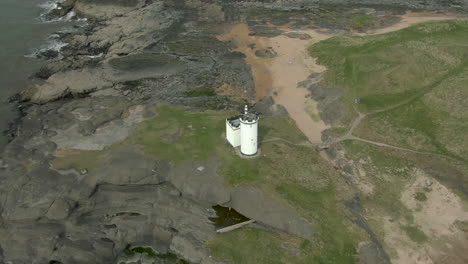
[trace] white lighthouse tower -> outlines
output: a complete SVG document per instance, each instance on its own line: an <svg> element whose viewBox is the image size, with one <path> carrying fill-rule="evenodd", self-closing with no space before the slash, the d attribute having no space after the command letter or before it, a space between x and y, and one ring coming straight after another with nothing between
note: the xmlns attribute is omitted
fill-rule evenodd
<svg viewBox="0 0 468 264"><path fill-rule="evenodd" d="M254 113L253 112L249 113L247 105L245 105L244 114L240 118L240 130L241 136L240 134L241 143L240 150L242 155L251 156L257 154L258 149L257 145L258 137L258 121L259 119L258 114Z"/></svg>
<svg viewBox="0 0 468 264"><path fill-rule="evenodd" d="M240 147L240 151L243 156L253 156L257 154L258 150L258 125L259 115L254 112L249 112L247 105L245 105L244 111L242 114L226 119L226 137L229 143L235 148Z"/></svg>

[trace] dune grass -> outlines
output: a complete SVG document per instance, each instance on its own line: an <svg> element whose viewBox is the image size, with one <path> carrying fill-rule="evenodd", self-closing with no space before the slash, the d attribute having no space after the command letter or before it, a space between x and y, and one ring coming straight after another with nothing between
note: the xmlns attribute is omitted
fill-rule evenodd
<svg viewBox="0 0 468 264"><path fill-rule="evenodd" d="M328 67L323 84L328 87L346 89L342 99L352 112L352 105L362 112L375 113L365 118L355 132L364 138L421 151L437 153L466 161L468 160L468 105L467 101L468 93L466 86L468 69L468 20L452 20L423 23L398 31L380 35L366 36L345 36L335 37L313 45L310 49L311 54L318 57L318 62ZM354 103L355 98L360 98L359 104Z"/></svg>
<svg viewBox="0 0 468 264"><path fill-rule="evenodd" d="M325 84L330 87L346 89L344 101L349 104L353 103L355 98L361 98L358 108L362 111L370 111L387 107L422 94L453 72L458 70L468 56L468 50L466 44L468 40L468 21L444 21L442 22L429 22L420 24L398 31L380 35L366 36L340 36L331 38L313 45L309 50L311 55L318 58L318 63L325 65L328 69L325 75Z"/></svg>

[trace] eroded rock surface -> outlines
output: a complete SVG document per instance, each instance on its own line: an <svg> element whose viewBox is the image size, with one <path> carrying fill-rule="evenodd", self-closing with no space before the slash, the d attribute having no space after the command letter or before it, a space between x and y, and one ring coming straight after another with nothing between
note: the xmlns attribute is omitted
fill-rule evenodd
<svg viewBox="0 0 468 264"><path fill-rule="evenodd" d="M276 198L254 187L246 186L234 188L231 199L230 206L240 213L259 222L286 232L309 240L312 236L312 226L293 209Z"/></svg>

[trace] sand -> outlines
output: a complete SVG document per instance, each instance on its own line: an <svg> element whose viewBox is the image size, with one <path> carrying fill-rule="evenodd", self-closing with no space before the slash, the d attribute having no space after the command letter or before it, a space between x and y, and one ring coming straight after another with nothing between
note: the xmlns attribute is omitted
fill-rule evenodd
<svg viewBox="0 0 468 264"><path fill-rule="evenodd" d="M237 24L228 32L218 38L225 41L230 40L235 42L237 47L236 51L243 52L246 56L246 62L252 67L252 71L256 88L256 99L260 100L266 96L273 96L275 103L283 105L300 130L305 134L311 143L321 143L321 132L329 127L321 120L320 120L316 102L310 98L308 98L309 92L306 88L298 87L299 83L307 79L311 73L322 73L326 68L316 63L314 58L310 57L307 52L307 48L312 44L332 36L318 33L312 30L301 32L311 35L312 40L303 40L290 38L286 36L279 36L271 38L254 36L249 36L249 31L247 25L243 24ZM255 51L259 49L265 49L270 47L279 54L273 58L260 58L255 55ZM250 44L255 44L255 49L250 48Z"/></svg>

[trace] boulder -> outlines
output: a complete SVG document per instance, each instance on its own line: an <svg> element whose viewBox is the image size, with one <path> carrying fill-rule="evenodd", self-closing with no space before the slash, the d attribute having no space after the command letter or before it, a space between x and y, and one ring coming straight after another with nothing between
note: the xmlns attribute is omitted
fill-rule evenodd
<svg viewBox="0 0 468 264"><path fill-rule="evenodd" d="M255 51L255 55L258 57L263 58L272 58L277 56L278 55L276 51L275 51L271 48L266 48L268 49L263 49Z"/></svg>

